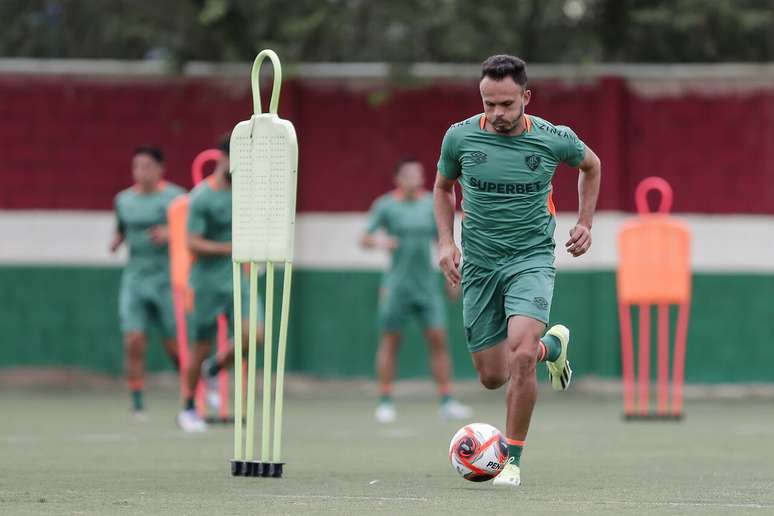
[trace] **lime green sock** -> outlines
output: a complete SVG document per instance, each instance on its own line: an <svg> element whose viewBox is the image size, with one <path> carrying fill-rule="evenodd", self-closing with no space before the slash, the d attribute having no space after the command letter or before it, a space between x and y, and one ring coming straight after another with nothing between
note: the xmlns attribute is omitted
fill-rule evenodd
<svg viewBox="0 0 774 516"><path fill-rule="evenodd" d="M445 394L441 396L440 400L440 404L443 405L449 402L453 399L451 395L449 394Z"/></svg>
<svg viewBox="0 0 774 516"><path fill-rule="evenodd" d="M392 397L390 394L382 394L379 399L379 403L381 404L386 403L391 403L393 402Z"/></svg>
<svg viewBox="0 0 774 516"><path fill-rule="evenodd" d="M558 359L561 353L561 342L556 336L548 334L541 338L541 342L544 344L546 351L544 361L554 361Z"/></svg>

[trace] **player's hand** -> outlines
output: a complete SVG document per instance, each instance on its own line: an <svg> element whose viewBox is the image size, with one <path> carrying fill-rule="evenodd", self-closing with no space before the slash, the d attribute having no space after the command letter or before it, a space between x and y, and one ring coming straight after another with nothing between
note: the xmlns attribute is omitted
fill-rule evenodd
<svg viewBox="0 0 774 516"><path fill-rule="evenodd" d="M452 242L439 244L439 265L446 278L447 282L453 287L457 287L461 281L461 274L459 268L461 258L461 254L457 246Z"/></svg>
<svg viewBox="0 0 774 516"><path fill-rule="evenodd" d="M570 239L566 242L565 246L568 252L574 257L578 257L586 253L590 247L592 242L590 228L581 224L576 224L570 231Z"/></svg>
<svg viewBox="0 0 774 516"><path fill-rule="evenodd" d="M398 248L400 243L398 239L393 237L385 237L382 242L383 249L389 252L393 252Z"/></svg>
<svg viewBox="0 0 774 516"><path fill-rule="evenodd" d="M113 239L110 244L109 249L111 253L115 253L123 242L124 238L123 235L117 234Z"/></svg>
<svg viewBox="0 0 774 516"><path fill-rule="evenodd" d="M452 301L458 301L461 296L461 289L459 285L452 286L451 284L447 283L446 287L447 293L448 298Z"/></svg>
<svg viewBox="0 0 774 516"><path fill-rule="evenodd" d="M167 226L163 225L152 226L148 231L149 235L152 241L157 245L165 245L168 241L169 234Z"/></svg>

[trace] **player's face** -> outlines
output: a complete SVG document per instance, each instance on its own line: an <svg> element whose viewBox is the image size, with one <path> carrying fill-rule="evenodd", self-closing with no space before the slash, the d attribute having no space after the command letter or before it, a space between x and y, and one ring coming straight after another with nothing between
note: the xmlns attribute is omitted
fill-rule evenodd
<svg viewBox="0 0 774 516"><path fill-rule="evenodd" d="M487 120L498 133L508 134L518 128L521 123L525 107L530 102L531 90L525 90L510 77L497 81L487 76L480 81L480 91Z"/></svg>
<svg viewBox="0 0 774 516"><path fill-rule="evenodd" d="M411 195L418 191L424 185L424 170L422 164L417 162L409 162L402 165L401 168L396 177L396 183L399 189L405 193Z"/></svg>
<svg viewBox="0 0 774 516"><path fill-rule="evenodd" d="M230 165L229 156L225 154L221 154L216 163L216 172L223 174L226 181L231 182Z"/></svg>
<svg viewBox="0 0 774 516"><path fill-rule="evenodd" d="M132 171L133 177L136 183L148 186L154 185L160 180L163 173L163 166L150 156L146 154L136 154L132 160Z"/></svg>

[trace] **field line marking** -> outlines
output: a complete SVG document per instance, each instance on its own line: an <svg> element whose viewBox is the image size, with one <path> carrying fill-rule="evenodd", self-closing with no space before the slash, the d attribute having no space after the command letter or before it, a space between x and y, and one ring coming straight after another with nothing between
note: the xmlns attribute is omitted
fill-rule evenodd
<svg viewBox="0 0 774 516"><path fill-rule="evenodd" d="M570 500L528 499L530 501L537 501L549 503L555 503L575 505L579 504L592 505L627 505L640 506L638 505L661 507L714 507L737 508L762 509L769 509L774 508L774 504L752 503L707 502L691 502L669 501L660 502L650 501L634 501L612 500L602 500L596 501L588 500L568 501Z"/></svg>
<svg viewBox="0 0 774 516"><path fill-rule="evenodd" d="M297 495L287 494L247 494L243 496L253 497L299 499L326 499L337 500L342 499L372 501L417 501L426 502L431 501L427 498L417 497L388 497L366 496L342 495L305 495L301 494Z"/></svg>

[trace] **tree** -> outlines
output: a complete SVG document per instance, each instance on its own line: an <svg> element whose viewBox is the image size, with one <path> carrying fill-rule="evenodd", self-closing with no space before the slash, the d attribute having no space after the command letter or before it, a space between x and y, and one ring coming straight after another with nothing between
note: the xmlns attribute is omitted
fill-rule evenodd
<svg viewBox="0 0 774 516"><path fill-rule="evenodd" d="M166 59L178 64L191 60L222 61L249 61L260 48L273 47L290 61L477 62L489 54L506 52L520 55L530 62L588 62L599 61L670 62L768 61L774 57L774 0L432 0L398 0L390 2L367 0L100 0L2 0L0 10L6 28L0 35L0 55L18 57L73 58Z"/></svg>

